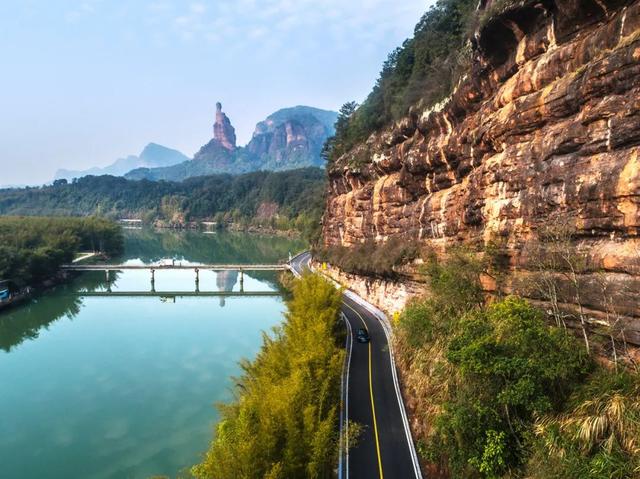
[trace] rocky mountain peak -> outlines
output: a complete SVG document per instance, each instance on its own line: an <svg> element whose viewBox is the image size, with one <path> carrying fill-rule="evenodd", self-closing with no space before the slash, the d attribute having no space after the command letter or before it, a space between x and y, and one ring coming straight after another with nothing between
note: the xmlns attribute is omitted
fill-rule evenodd
<svg viewBox="0 0 640 479"><path fill-rule="evenodd" d="M214 140L216 140L225 148L230 151L236 149L236 139L235 130L226 114L222 110L222 106L220 102L216 102L216 107L215 122L213 126Z"/></svg>
<svg viewBox="0 0 640 479"><path fill-rule="evenodd" d="M333 135L334 131L333 126L337 117L335 112L304 106L297 106L279 110L257 124L252 139L246 147L251 154L259 158L265 169L272 169L276 170L299 167L309 166L311 158L311 166L323 166L323 161L320 154L323 145L327 138Z"/></svg>

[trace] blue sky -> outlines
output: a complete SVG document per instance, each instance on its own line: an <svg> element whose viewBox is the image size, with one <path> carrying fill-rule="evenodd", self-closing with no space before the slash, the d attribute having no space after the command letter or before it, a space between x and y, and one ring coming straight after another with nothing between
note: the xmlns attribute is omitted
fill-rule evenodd
<svg viewBox="0 0 640 479"><path fill-rule="evenodd" d="M73 169L107 165L120 157L138 153L150 141L178 149L190 156L210 138L215 102L220 100L236 129L240 145L249 140L256 122L279 108L301 104L336 110L345 100L362 100L370 90L389 51L411 35L415 24L431 2L427 0L234 0L203 1L153 0L38 0L0 0L0 184L38 184L50 181L58 167Z"/></svg>

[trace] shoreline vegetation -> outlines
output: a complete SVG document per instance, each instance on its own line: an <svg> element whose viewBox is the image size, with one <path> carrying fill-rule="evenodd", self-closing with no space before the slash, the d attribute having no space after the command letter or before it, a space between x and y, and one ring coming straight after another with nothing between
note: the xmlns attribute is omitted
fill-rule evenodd
<svg viewBox="0 0 640 479"><path fill-rule="evenodd" d="M29 298L39 290L51 287L65 280L66 276L59 269L62 264L71 262L78 251L99 251L107 255L115 255L121 253L123 248L123 239L120 227L115 223L106 219L93 217L78 218L20 217L5 216L0 218L0 281L4 281L11 295L6 301L0 303L0 309L15 304Z"/></svg>
<svg viewBox="0 0 640 479"><path fill-rule="evenodd" d="M294 228L280 229L269 225L259 224L239 224L233 223L211 224L205 221L196 221L184 223L168 223L161 221L156 221L151 224L141 223L141 227L148 227L163 230L175 230L180 231L185 230L198 231L206 233L212 233L218 231L242 232L250 234L257 234L297 238L303 238L303 232L299 229Z"/></svg>
<svg viewBox="0 0 640 479"><path fill-rule="evenodd" d="M344 353L341 347L344 331L338 319L342 293L319 275L308 274L291 282L291 298L287 300L287 312L282 325L263 335L263 345L254 360L241 362L242 375L234 379L235 400L229 404L218 405L221 415L212 441L201 462L191 468L190 474L196 478L234 479L238 477L258 477L271 479L322 478L334 477L339 445L338 423L340 398L340 384Z"/></svg>

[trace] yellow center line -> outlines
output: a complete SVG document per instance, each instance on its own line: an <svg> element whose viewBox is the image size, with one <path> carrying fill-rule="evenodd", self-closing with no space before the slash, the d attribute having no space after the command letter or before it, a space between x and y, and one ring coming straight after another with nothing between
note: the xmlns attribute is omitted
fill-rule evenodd
<svg viewBox="0 0 640 479"><path fill-rule="evenodd" d="M379 440L376 417L374 397L373 393L372 374L372 354L371 341L369 341L368 355L369 367L369 384L371 403L376 447L379 470L380 479L384 479L381 458ZM365 329L368 329L362 315L348 304L344 302L345 306L352 310L360 319L364 325Z"/></svg>

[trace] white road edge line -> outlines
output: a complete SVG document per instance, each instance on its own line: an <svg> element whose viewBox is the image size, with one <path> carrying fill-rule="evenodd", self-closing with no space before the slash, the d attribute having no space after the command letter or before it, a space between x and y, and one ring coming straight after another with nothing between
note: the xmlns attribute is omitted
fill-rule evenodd
<svg viewBox="0 0 640 479"><path fill-rule="evenodd" d="M399 384L393 351L391 326L387 317L382 311L362 298L351 290L344 288L344 295L353 301L366 309L380 321L387 340L389 351L389 356L394 386L408 446L416 479L423 479L405 408ZM320 273L338 288L344 287L338 282L324 273ZM293 257L290 263L296 258L308 252L303 252ZM292 266L291 269L297 277L301 276ZM349 356L349 367L347 370L347 381L350 367L350 354ZM348 477L348 449L347 451L347 479ZM309 261L308 265L309 269L312 269Z"/></svg>
<svg viewBox="0 0 640 479"><path fill-rule="evenodd" d="M380 321L388 343L389 351L389 355L393 381L402 421L416 479L422 479L422 475L409 424L399 384L393 351L391 326L385 314L380 310L362 298L354 292L344 287L344 295L370 312ZM329 276L321 272L321 274L339 288L343 287L341 284Z"/></svg>

